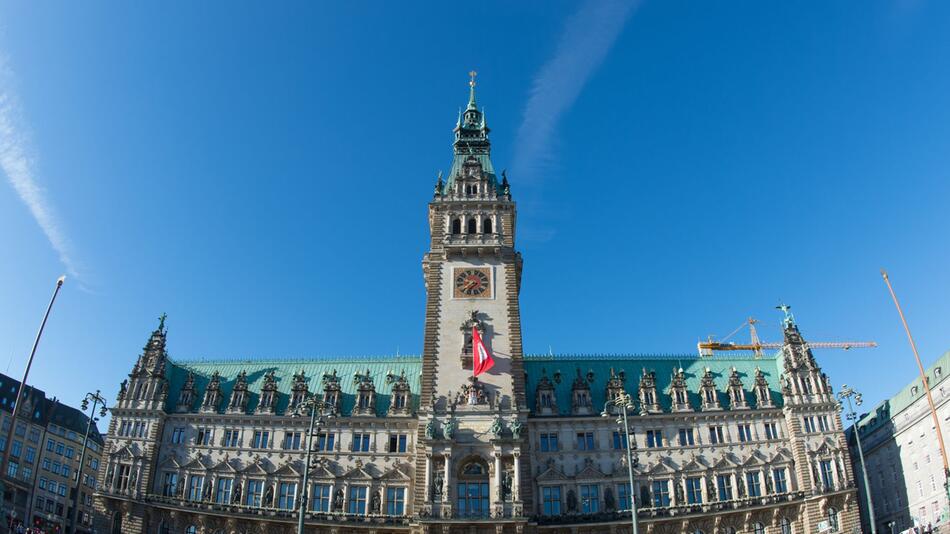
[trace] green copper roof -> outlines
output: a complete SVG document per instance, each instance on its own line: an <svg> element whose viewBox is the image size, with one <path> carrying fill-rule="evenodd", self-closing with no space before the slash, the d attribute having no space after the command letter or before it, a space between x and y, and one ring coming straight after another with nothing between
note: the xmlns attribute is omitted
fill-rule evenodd
<svg viewBox="0 0 950 534"><path fill-rule="evenodd" d="M335 369L343 394L341 407L344 416L350 414L355 402L355 392L354 373L368 373L373 379L377 395L377 415L385 415L390 403L391 385L387 379L388 373L397 377L404 372L409 383L414 406L418 406L418 397L420 389L421 357L416 356L394 356L390 357L357 357L289 360L217 361L171 361L166 368L166 375L169 380L169 393L166 410L174 411L179 397L179 393L190 371L194 373L197 398L194 406L199 406L211 376L215 371L219 372L223 401L218 411L223 411L230 397L236 378L241 371L246 371L249 396L248 411L252 412L257 406L265 374L271 371L275 373L278 393L277 414L284 413L288 404L294 374L304 371L310 392L323 392L322 379L324 373L331 374Z"/></svg>
<svg viewBox="0 0 950 534"><path fill-rule="evenodd" d="M700 380L708 366L712 372L715 383L720 394L720 406L728 407L729 403L725 393L732 368L735 367L747 393L746 399L749 406L755 407L755 396L751 394L757 368L761 369L769 385L772 400L776 407L782 407L779 378L782 368L780 352L757 359L752 355L735 355L701 358L697 355L606 355L602 356L550 355L533 355L525 357L526 387L528 408L534 411L536 388L543 374L554 383L559 413L571 414L572 385L579 372L586 379L589 372L593 373L593 381L588 382L593 406L598 413L606 401L606 385L612 368L615 372L625 371L625 389L636 398L643 369L655 372L656 385L660 404L664 411L672 409L669 388L674 370L683 367L686 380L690 405L695 408L701 405L699 394ZM557 372L561 375L559 385L554 379Z"/></svg>
<svg viewBox="0 0 950 534"><path fill-rule="evenodd" d="M918 377L903 388L894 396L880 403L868 413L863 415L857 424L863 434L871 431L885 424L907 408L914 402L926 395L921 379ZM933 365L926 369L926 376L932 390L940 390L950 368L950 351L943 354Z"/></svg>

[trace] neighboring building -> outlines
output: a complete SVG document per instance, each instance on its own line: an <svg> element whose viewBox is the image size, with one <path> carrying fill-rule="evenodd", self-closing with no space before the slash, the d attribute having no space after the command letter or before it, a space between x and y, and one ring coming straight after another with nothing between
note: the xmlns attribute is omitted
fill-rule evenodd
<svg viewBox="0 0 950 534"><path fill-rule="evenodd" d="M31 387L25 392L15 429L4 479L4 516L3 529L20 524L40 528L45 532L65 532L70 517L76 472L79 466L79 456L89 419L85 414L52 398L48 399L43 391ZM94 423L90 430L80 501L78 532L90 532L92 524L92 497L104 441ZM0 373L0 408L3 412L3 422L0 428L0 451L5 452L10 425L10 416L20 382Z"/></svg>
<svg viewBox="0 0 950 534"><path fill-rule="evenodd" d="M892 525L895 533L914 527L950 529L947 525L950 513L945 486L946 478L931 411L921 380L917 378L898 393L861 417L858 423L867 469L878 532L890 534ZM944 441L950 442L950 383L945 379L950 371L950 351L940 357L926 372L939 418ZM860 474L860 466L852 427L848 431L855 473ZM867 527L869 521L864 504L866 500L866 489L859 475L863 524Z"/></svg>
<svg viewBox="0 0 950 534"><path fill-rule="evenodd" d="M427 297L422 356L410 357L208 362L170 360L163 320L147 341L114 405L96 502L99 533L293 533L309 422L291 415L306 395L320 395L338 414L322 427L314 445L324 463L312 470L307 533L391 532L437 533L628 532L630 497L624 446L638 446L635 493L643 532L811 534L821 527L850 534L858 524L856 492L838 409L830 386L790 315L785 317L783 350L770 356L523 356L520 314L521 256L515 249L516 210L506 175L494 173L484 113L476 105L473 83L470 100L455 127L454 160L446 181L440 175L428 209L431 243L422 263ZM627 390L638 400L629 439L611 417L599 417L606 401ZM472 329L477 329L496 357L493 369L472 379Z"/></svg>

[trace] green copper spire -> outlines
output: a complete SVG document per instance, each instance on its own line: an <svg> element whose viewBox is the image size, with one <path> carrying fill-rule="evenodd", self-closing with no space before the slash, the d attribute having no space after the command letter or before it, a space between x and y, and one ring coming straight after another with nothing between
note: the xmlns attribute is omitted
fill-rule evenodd
<svg viewBox="0 0 950 534"><path fill-rule="evenodd" d="M470 87L470 99L466 110L477 110L476 100L475 95L475 87L476 83L475 79L477 72L473 70L469 73L471 79L469 83Z"/></svg>

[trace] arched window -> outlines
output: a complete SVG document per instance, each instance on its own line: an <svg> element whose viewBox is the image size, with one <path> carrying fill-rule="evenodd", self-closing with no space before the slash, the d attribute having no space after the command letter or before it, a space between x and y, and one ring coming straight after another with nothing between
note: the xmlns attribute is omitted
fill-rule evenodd
<svg viewBox="0 0 950 534"><path fill-rule="evenodd" d="M111 534L122 534L122 520L120 512L115 512L113 516L112 523Z"/></svg>
<svg viewBox="0 0 950 534"><path fill-rule="evenodd" d="M476 219L472 218L470 218L467 222L467 233L472 234L478 233L477 232L477 223Z"/></svg>
<svg viewBox="0 0 950 534"><path fill-rule="evenodd" d="M451 227L451 233L454 234L460 234L461 232L461 220L458 218L456 218L452 220Z"/></svg>
<svg viewBox="0 0 950 534"><path fill-rule="evenodd" d="M457 494L458 512L461 517L485 517L489 512L489 486L487 466L478 460L473 460L463 465L459 473L459 481L457 485Z"/></svg>
<svg viewBox="0 0 950 534"><path fill-rule="evenodd" d="M765 528L763 524L758 522L755 522L753 526L753 533L756 534L765 534Z"/></svg>
<svg viewBox="0 0 950 534"><path fill-rule="evenodd" d="M489 234L493 233L492 222L491 218L486 218L483 222L483 233L485 234Z"/></svg>
<svg viewBox="0 0 950 534"><path fill-rule="evenodd" d="M828 521L832 532L836 532L839 531L838 511L834 508L828 508Z"/></svg>
<svg viewBox="0 0 950 534"><path fill-rule="evenodd" d="M782 518L781 523L780 521L781 534L792 534L792 530L791 523L787 518Z"/></svg>

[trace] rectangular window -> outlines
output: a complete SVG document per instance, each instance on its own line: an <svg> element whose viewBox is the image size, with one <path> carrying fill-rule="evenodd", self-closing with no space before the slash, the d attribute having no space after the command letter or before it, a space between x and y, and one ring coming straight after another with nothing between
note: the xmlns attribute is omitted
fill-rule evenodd
<svg viewBox="0 0 950 534"><path fill-rule="evenodd" d="M286 432L283 444L283 450L299 450L301 447L301 432Z"/></svg>
<svg viewBox="0 0 950 534"><path fill-rule="evenodd" d="M661 430L648 430L646 434L646 446L649 448L658 448L663 446L663 438Z"/></svg>
<svg viewBox="0 0 950 534"><path fill-rule="evenodd" d="M773 470L773 476L775 491L777 493L786 493L788 489L786 477L786 473L784 468L778 468Z"/></svg>
<svg viewBox="0 0 950 534"><path fill-rule="evenodd" d="M351 452L369 452L370 448L370 440L371 434L367 433L353 433L353 439L351 445Z"/></svg>
<svg viewBox="0 0 950 534"><path fill-rule="evenodd" d="M231 500L231 495L233 483L233 478L218 478L217 481L215 497L215 502L221 504L230 504Z"/></svg>
<svg viewBox="0 0 950 534"><path fill-rule="evenodd" d="M623 450L627 449L628 445L628 441L627 436L620 432L615 431L612 435L613 439L613 449L618 450L623 449Z"/></svg>
<svg viewBox="0 0 950 534"><path fill-rule="evenodd" d="M406 452L407 448L407 434L390 434L389 439L389 452Z"/></svg>
<svg viewBox="0 0 950 534"><path fill-rule="evenodd" d="M56 454L61 455L63 455L65 451L65 447L64 443L60 442L57 442L56 447Z"/></svg>
<svg viewBox="0 0 950 534"><path fill-rule="evenodd" d="M561 487L542 487L543 507L543 514L547 516L556 516L561 514Z"/></svg>
<svg viewBox="0 0 950 534"><path fill-rule="evenodd" d="M711 444L720 444L724 443L723 428L722 426L709 426L709 436Z"/></svg>
<svg viewBox="0 0 950 534"><path fill-rule="evenodd" d="M823 485L825 489L830 489L834 486L833 473L833 469L832 464L830 460L821 460L820 463L820 470L821 480Z"/></svg>
<svg viewBox="0 0 950 534"><path fill-rule="evenodd" d="M812 416L805 416L803 417L804 431L807 433L815 432L814 419Z"/></svg>
<svg viewBox="0 0 950 534"><path fill-rule="evenodd" d="M58 462L53 462L51 472L56 473L54 474L59 474L61 469L61 464Z"/></svg>
<svg viewBox="0 0 950 534"><path fill-rule="evenodd" d="M22 444L19 440L14 440L11 449L10 455L15 458L19 458L22 448Z"/></svg>
<svg viewBox="0 0 950 534"><path fill-rule="evenodd" d="M738 424L738 434L740 442L745 442L752 441L751 426L748 424Z"/></svg>
<svg viewBox="0 0 950 534"><path fill-rule="evenodd" d="M368 488L365 486L351 486L349 489L349 498L347 510L349 514L356 514L365 515L366 511L367 497Z"/></svg>
<svg viewBox="0 0 950 534"><path fill-rule="evenodd" d="M261 507L264 480L256 479L251 479L247 481L247 494L245 500L246 506Z"/></svg>
<svg viewBox="0 0 950 534"><path fill-rule="evenodd" d="M628 484L624 483L625 484L617 484L617 492L619 507L619 511L630 510L630 488Z"/></svg>
<svg viewBox="0 0 950 534"><path fill-rule="evenodd" d="M162 485L162 496L167 497L173 497L177 496L178 474L173 472L167 472L163 474Z"/></svg>
<svg viewBox="0 0 950 534"><path fill-rule="evenodd" d="M599 513L599 500L598 485L580 485L580 489L581 507L582 513L588 514Z"/></svg>
<svg viewBox="0 0 950 534"><path fill-rule="evenodd" d="M31 428L29 435L29 441L33 443L38 443L40 438L40 432L39 430L35 428Z"/></svg>
<svg viewBox="0 0 950 534"><path fill-rule="evenodd" d="M313 487L311 503L311 510L313 511L326 513L330 511L331 494L330 493L330 485L326 484L315 484Z"/></svg>
<svg viewBox="0 0 950 534"><path fill-rule="evenodd" d="M557 433L541 433L540 436L540 450L543 452L553 452L558 450L558 437Z"/></svg>
<svg viewBox="0 0 950 534"><path fill-rule="evenodd" d="M51 468L51 460L48 458L44 458L42 461L42 468L45 470L49 471Z"/></svg>
<svg viewBox="0 0 950 534"><path fill-rule="evenodd" d="M402 516L405 512L405 495L406 489L402 487L392 487L387 488L386 501L386 511L389 516Z"/></svg>
<svg viewBox="0 0 950 534"><path fill-rule="evenodd" d="M658 480L653 482L652 486L653 492L653 507L666 507L670 506L669 480Z"/></svg>
<svg viewBox="0 0 950 534"><path fill-rule="evenodd" d="M39 488L45 490L47 485L47 479L41 477L39 481Z"/></svg>
<svg viewBox="0 0 950 534"><path fill-rule="evenodd" d="M12 460L8 461L8 468L7 473L8 477L12 478L16 478L18 470L18 463Z"/></svg>
<svg viewBox="0 0 950 534"><path fill-rule="evenodd" d="M594 439L593 432L579 432L576 434L577 440L577 450L594 450Z"/></svg>
<svg viewBox="0 0 950 534"><path fill-rule="evenodd" d="M70 466L65 464L63 464L61 472L62 476L67 477L71 476L70 475Z"/></svg>
<svg viewBox="0 0 950 534"><path fill-rule="evenodd" d="M746 473L746 477L748 496L751 497L757 497L761 496L761 490L759 472L750 472Z"/></svg>
<svg viewBox="0 0 950 534"><path fill-rule="evenodd" d="M204 483L204 477L201 475L191 475L189 479L188 494L188 500L195 502L200 502L202 499L202 495Z"/></svg>
<svg viewBox="0 0 950 534"><path fill-rule="evenodd" d="M195 442L196 445L202 445L206 446L211 444L213 441L213 428L206 428L202 427L197 429L197 434Z"/></svg>
<svg viewBox="0 0 950 534"><path fill-rule="evenodd" d="M295 508L295 502L297 486L297 482L279 482L278 502L277 509L292 510Z"/></svg>
<svg viewBox="0 0 950 534"><path fill-rule="evenodd" d="M75 452L73 447L67 447L65 451L65 457L69 459L73 458Z"/></svg>
<svg viewBox="0 0 950 534"><path fill-rule="evenodd" d="M703 500L702 495L701 478L697 477L691 477L686 479L686 488L687 504L702 504Z"/></svg>
<svg viewBox="0 0 950 534"><path fill-rule="evenodd" d="M822 415L818 417L818 422L819 430L823 432L830 430L829 422L826 415Z"/></svg>
<svg viewBox="0 0 950 534"><path fill-rule="evenodd" d="M334 449L335 433L320 433L317 438L317 451L331 451Z"/></svg>
<svg viewBox="0 0 950 534"><path fill-rule="evenodd" d="M269 431L264 430L262 431L254 431L252 439L251 447L257 449L264 448L268 448L269 440Z"/></svg>
<svg viewBox="0 0 950 534"><path fill-rule="evenodd" d="M692 428L680 428L678 432L679 436L679 446L690 446L694 445L694 436Z"/></svg>
<svg viewBox="0 0 950 534"><path fill-rule="evenodd" d="M20 437L24 437L26 433L26 424L22 422L18 422L16 425L15 430L15 436Z"/></svg>
<svg viewBox="0 0 950 534"><path fill-rule="evenodd" d="M26 450L25 461L32 464L34 462L36 453L36 449L34 447L28 446L27 445Z"/></svg>
<svg viewBox="0 0 950 534"><path fill-rule="evenodd" d="M717 485L719 501L725 501L732 500L733 496L731 475L717 475Z"/></svg>
<svg viewBox="0 0 950 534"><path fill-rule="evenodd" d="M50 439L47 440L46 449L48 452L52 452L54 450L55 444L54 440Z"/></svg>
<svg viewBox="0 0 950 534"><path fill-rule="evenodd" d="M238 447L239 443L239 439L240 431L237 429L226 429L224 433L224 440L223 447Z"/></svg>
<svg viewBox="0 0 950 534"><path fill-rule="evenodd" d="M774 440L779 438L776 424L773 422L768 422L764 424L765 431L765 435L767 440Z"/></svg>
<svg viewBox="0 0 950 534"><path fill-rule="evenodd" d="M172 432L171 439L171 443L175 444L179 444L183 443L185 430L184 427L175 427Z"/></svg>

